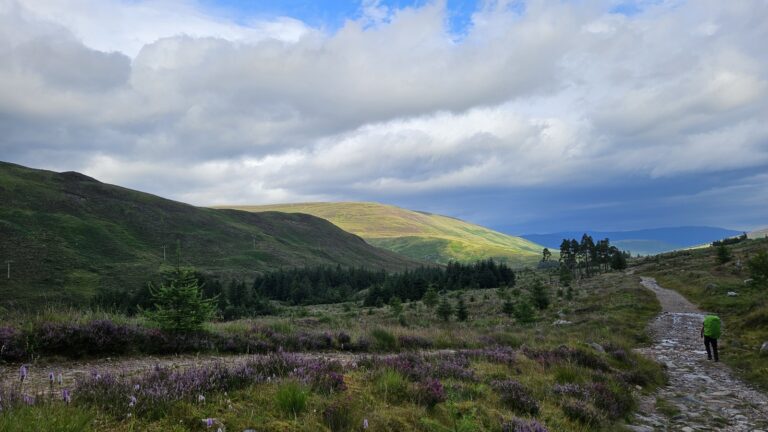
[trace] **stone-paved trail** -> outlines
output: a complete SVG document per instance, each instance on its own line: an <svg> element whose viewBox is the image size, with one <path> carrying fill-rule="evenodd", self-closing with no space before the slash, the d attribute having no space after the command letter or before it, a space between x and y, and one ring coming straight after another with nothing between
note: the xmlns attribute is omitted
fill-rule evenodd
<svg viewBox="0 0 768 432"><path fill-rule="evenodd" d="M746 431L751 432L768 431L768 398L733 375L726 365L707 360L700 332L704 314L677 292L660 287L653 278L641 277L641 284L654 292L660 301L663 311L649 326L654 342L653 346L638 351L666 366L670 383L655 395L642 399L639 413L630 429L637 431L667 430L672 431ZM656 399L663 399L667 407L666 412L672 414L670 419L656 410ZM723 323L725 329L728 323Z"/></svg>

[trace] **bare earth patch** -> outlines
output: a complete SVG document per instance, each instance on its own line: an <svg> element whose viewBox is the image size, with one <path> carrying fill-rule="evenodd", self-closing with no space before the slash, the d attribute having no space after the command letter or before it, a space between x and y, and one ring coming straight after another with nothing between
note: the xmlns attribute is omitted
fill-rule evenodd
<svg viewBox="0 0 768 432"><path fill-rule="evenodd" d="M700 332L704 314L677 292L663 288L653 278L641 277L641 284L655 293L660 301L663 311L650 325L649 329L655 343L650 347L637 350L645 355L665 365L669 378L669 385L663 388L657 394L642 399L640 410L631 429L637 431L671 430L687 432L705 430L754 432L768 430L768 397L734 376L728 366L707 360ZM725 331L724 338L727 342L727 323L723 323ZM729 354L721 350L721 357Z"/></svg>

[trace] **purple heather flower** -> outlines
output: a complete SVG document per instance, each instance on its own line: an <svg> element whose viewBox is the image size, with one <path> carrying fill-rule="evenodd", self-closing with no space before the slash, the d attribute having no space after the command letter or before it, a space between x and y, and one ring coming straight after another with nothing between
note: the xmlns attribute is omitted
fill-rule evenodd
<svg viewBox="0 0 768 432"><path fill-rule="evenodd" d="M58 376L58 384L61 385L63 384L63 377L62 373L59 373Z"/></svg>
<svg viewBox="0 0 768 432"><path fill-rule="evenodd" d="M198 397L198 402L200 403L204 403L205 401L205 396L201 394L199 394Z"/></svg>
<svg viewBox="0 0 768 432"><path fill-rule="evenodd" d="M141 387L140 384L135 384L133 388L134 388L134 391L139 391Z"/></svg>
<svg viewBox="0 0 768 432"><path fill-rule="evenodd" d="M130 396L130 400L129 407L133 407L135 406L137 402L137 399L134 395Z"/></svg>
<svg viewBox="0 0 768 432"><path fill-rule="evenodd" d="M209 428L213 426L214 424L214 419L212 418L207 418L202 420L206 425Z"/></svg>
<svg viewBox="0 0 768 432"><path fill-rule="evenodd" d="M62 392L62 399L63 399L65 403L69 404L71 401L71 395L69 390L67 389L63 389Z"/></svg>
<svg viewBox="0 0 768 432"><path fill-rule="evenodd" d="M22 365L20 368L20 381L23 382L27 378L28 372L26 365Z"/></svg>
<svg viewBox="0 0 768 432"><path fill-rule="evenodd" d="M55 375L53 371L49 372L49 381L51 385L53 385L55 381Z"/></svg>
<svg viewBox="0 0 768 432"><path fill-rule="evenodd" d="M363 421L363 429L368 429L369 425L368 420L366 417Z"/></svg>
<svg viewBox="0 0 768 432"><path fill-rule="evenodd" d="M28 405L34 405L35 401L34 397L30 396L25 394L24 396L23 394L23 401Z"/></svg>

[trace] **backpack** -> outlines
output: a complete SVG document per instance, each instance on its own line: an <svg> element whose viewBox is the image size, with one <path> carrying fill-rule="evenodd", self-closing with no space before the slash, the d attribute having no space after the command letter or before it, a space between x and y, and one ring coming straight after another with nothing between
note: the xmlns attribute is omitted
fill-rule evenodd
<svg viewBox="0 0 768 432"><path fill-rule="evenodd" d="M707 315L704 320L704 335L715 339L719 338L721 333L721 321L719 317L714 315Z"/></svg>

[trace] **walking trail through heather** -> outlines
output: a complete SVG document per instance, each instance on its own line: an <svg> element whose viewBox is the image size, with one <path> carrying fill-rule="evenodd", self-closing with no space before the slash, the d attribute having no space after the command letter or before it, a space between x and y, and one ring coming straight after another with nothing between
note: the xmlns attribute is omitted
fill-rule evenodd
<svg viewBox="0 0 768 432"><path fill-rule="evenodd" d="M661 304L663 311L650 325L650 332L654 341L652 347L637 350L666 366L670 383L655 395L644 398L634 423L630 428L636 432L661 430L682 431L745 431L749 432L768 431L768 398L733 375L725 364L708 361L700 333L704 314L677 292L663 288L651 277L641 277L641 284L655 293ZM656 411L656 399L663 399L672 410L665 411L680 411L669 418ZM722 324L727 330L727 323Z"/></svg>

